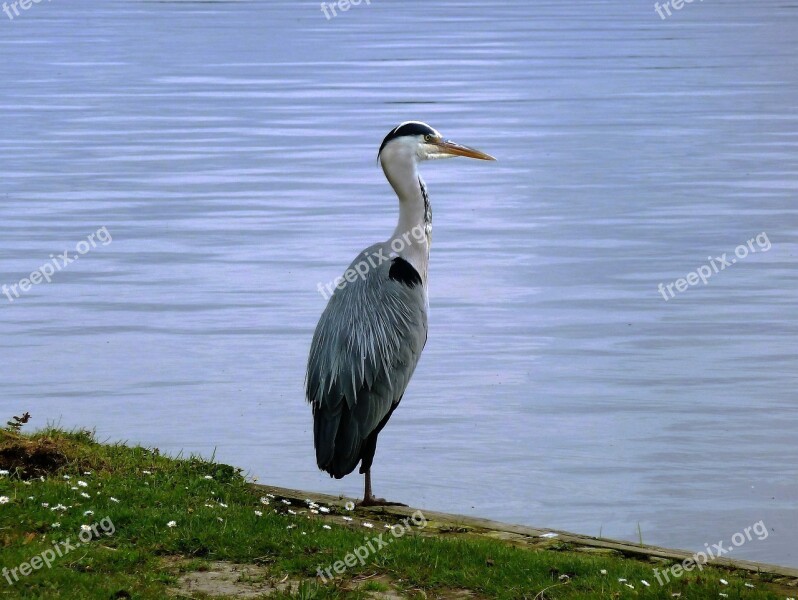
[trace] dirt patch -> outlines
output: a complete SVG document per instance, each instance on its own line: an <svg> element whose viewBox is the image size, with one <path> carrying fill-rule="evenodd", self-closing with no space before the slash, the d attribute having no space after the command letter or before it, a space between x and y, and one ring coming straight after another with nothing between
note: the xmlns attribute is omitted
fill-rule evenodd
<svg viewBox="0 0 798 600"><path fill-rule="evenodd" d="M282 579L276 579L266 566L250 564L237 564L225 561L217 561L202 564L195 570L182 574L178 579L178 588L171 590L176 597L227 598L261 598L277 592L298 593L302 586L312 585L314 581L304 581L286 576ZM439 600L474 600L478 597L468 590L445 590L432 593L419 590L411 590L409 594L399 590L389 576L376 574L357 577L351 580L338 580L332 584L341 590L362 590L370 600L403 600L420 597ZM172 568L185 562L177 556L165 562Z"/></svg>
<svg viewBox="0 0 798 600"><path fill-rule="evenodd" d="M21 438L10 434L4 434L0 439L0 469L6 469L17 474L21 479L30 479L51 474L59 469L69 462L69 458L64 453L57 443L48 438L34 439Z"/></svg>
<svg viewBox="0 0 798 600"><path fill-rule="evenodd" d="M215 597L254 598L280 591L288 591L298 583L288 579L277 581L271 579L267 568L256 565L238 564L222 561L216 561L203 566L203 570L191 571L181 576L178 581L180 594L192 596L199 594Z"/></svg>

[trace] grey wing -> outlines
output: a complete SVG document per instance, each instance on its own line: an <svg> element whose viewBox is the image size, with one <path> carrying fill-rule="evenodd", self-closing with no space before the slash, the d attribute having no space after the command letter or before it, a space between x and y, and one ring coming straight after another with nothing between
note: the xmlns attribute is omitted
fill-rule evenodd
<svg viewBox="0 0 798 600"><path fill-rule="evenodd" d="M314 419L314 439L318 466L338 478L350 473L362 458L370 464L377 435L406 389L427 339L426 293L417 272L406 261L374 258L382 245L378 244L364 251L350 266L369 264L365 274L335 290L316 328L309 355L306 382L307 401L312 404Z"/></svg>

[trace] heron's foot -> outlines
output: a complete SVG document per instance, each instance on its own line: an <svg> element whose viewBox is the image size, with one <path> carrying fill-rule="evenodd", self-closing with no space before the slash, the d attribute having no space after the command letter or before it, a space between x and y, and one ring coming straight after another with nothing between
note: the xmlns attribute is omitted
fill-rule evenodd
<svg viewBox="0 0 798 600"><path fill-rule="evenodd" d="M357 505L362 507L381 506L401 506L405 507L408 505L398 502L388 501L382 498L377 498L373 496L365 498L357 503Z"/></svg>

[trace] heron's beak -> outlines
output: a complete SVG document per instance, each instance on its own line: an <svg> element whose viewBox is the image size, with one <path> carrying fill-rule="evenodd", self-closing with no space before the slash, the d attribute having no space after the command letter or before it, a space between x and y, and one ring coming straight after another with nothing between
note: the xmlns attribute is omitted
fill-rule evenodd
<svg viewBox="0 0 798 600"><path fill-rule="evenodd" d="M433 143L433 144L442 156L460 156L482 160L495 161L495 158L478 150L462 145L461 145L449 140L440 140Z"/></svg>

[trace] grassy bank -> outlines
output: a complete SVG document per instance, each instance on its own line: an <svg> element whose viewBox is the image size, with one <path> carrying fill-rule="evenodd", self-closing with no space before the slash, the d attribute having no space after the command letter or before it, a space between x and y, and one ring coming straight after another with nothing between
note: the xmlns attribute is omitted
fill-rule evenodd
<svg viewBox="0 0 798 600"><path fill-rule="evenodd" d="M391 531L385 526L396 525L396 517L348 509L341 505L318 505L265 496L246 481L239 469L196 458L165 458L155 449L98 443L91 433L48 430L28 435L7 429L0 431L0 568L6 569L0 579L0 598L153 598L178 597L369 598L474 598L533 599L656 598L711 598L780 599L798 595L783 585L756 575L713 569L691 572L664 586L658 585L652 569L669 566L602 553L577 551L553 539L532 550L501 541L437 530L420 515ZM374 539L380 536L390 541L383 547Z"/></svg>

